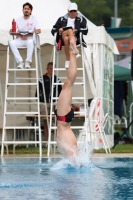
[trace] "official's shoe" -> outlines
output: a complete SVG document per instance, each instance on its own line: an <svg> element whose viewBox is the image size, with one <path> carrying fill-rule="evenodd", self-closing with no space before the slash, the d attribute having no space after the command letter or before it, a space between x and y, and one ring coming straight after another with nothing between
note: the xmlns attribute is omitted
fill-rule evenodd
<svg viewBox="0 0 133 200"><path fill-rule="evenodd" d="M30 69L31 68L30 63L31 62L27 61L25 63L25 69Z"/></svg>
<svg viewBox="0 0 133 200"><path fill-rule="evenodd" d="M24 67L24 62L19 62L17 66L18 69L23 69Z"/></svg>

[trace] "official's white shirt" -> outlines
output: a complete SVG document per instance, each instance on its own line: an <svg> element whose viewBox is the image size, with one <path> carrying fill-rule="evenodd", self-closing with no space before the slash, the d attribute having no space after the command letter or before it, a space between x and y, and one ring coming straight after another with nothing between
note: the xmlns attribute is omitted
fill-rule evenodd
<svg viewBox="0 0 133 200"><path fill-rule="evenodd" d="M75 18L72 18L68 17L67 23L67 27L71 27L75 28Z"/></svg>
<svg viewBox="0 0 133 200"><path fill-rule="evenodd" d="M27 32L32 33L35 31L33 30L40 29L40 25L39 25L38 21L35 16L32 15L31 14L29 19L24 19L24 17L22 16L16 19L16 24L17 32L21 32L19 33L23 32Z"/></svg>

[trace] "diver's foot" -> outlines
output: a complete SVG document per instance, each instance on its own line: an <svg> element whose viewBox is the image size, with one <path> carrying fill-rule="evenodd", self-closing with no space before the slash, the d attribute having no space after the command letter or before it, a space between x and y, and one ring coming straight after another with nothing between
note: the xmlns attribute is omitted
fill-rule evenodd
<svg viewBox="0 0 133 200"><path fill-rule="evenodd" d="M76 55L76 57L79 53L78 49L76 48L75 39L73 38L71 38L70 43L70 53L72 53Z"/></svg>

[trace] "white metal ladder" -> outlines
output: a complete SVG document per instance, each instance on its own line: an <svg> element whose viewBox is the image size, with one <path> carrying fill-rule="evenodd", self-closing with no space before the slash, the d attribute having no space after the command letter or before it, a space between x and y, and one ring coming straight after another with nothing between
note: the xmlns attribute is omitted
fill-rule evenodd
<svg viewBox="0 0 133 200"><path fill-rule="evenodd" d="M3 100L2 93L1 80L0 81L0 105L2 109L2 113L3 111Z"/></svg>
<svg viewBox="0 0 133 200"><path fill-rule="evenodd" d="M7 152L8 154L8 144L14 144L12 145L23 144L27 144L25 145L32 144L38 144L39 146L39 151L40 159L42 156L42 148L41 129L40 118L39 87L39 81L38 83L39 78L38 69L38 65L40 65L40 74L42 78L42 68L40 54L40 45L39 36L35 34L34 33L33 38L34 46L35 64L34 68L26 69L17 69L15 59L14 60L14 68L10 68L9 66L10 60L10 49L8 44L7 50L7 54L6 73L5 94L4 114L3 119L3 127L2 140L1 153L1 157L3 157L4 153L4 146L6 146ZM15 141L16 131L16 129L20 129L27 130L33 129L34 131L39 130L39 141ZM16 125L16 117L17 115L22 117L26 117L23 115L38 115L38 125L36 126L22 126ZM33 97L32 95L24 95L27 97L18 96L17 93L17 87L19 87L21 91L22 90L26 87L30 87L34 86L37 87L37 97ZM31 107L30 112L24 111L20 111L22 110L16 108L16 106L21 104L24 105L30 105L28 106L36 105L36 111L33 111ZM21 73L30 72L35 73L34 77L33 78L27 77L29 78L23 77L25 78L17 78L17 72L23 72ZM7 130L10 129L14 130L14 140L8 141L7 140ZM13 86L14 88L14 96L13 94L9 96L9 88ZM14 120L14 124L10 125L7 125L9 121L10 117L15 119ZM8 76L12 73L14 73L14 82L10 82L10 76ZM14 110L8 111L8 106L9 104L13 106L14 106ZM20 48L18 49L27 49L24 47ZM35 92L35 87L34 90ZM8 116L8 121L7 119Z"/></svg>
<svg viewBox="0 0 133 200"><path fill-rule="evenodd" d="M54 99L57 103L58 97L53 97L53 87L56 86L65 84L63 83L54 83L54 74L55 72L58 78L58 73L59 71L63 71L67 70L63 67L64 68L59 68L58 59L59 52L57 50L56 39L56 35L55 37L55 43L53 49L53 69L52 86L51 102L50 117L49 131L48 148L47 154L48 158L50 156L50 152L51 146L52 145L56 144L56 140L52 141L51 135L52 137L51 131L54 130L56 131L57 127L56 125L52 126L52 115L54 114L53 109L53 101ZM73 87L75 87L79 85L82 85L83 91L83 96L78 96L72 97L72 102L75 103L79 100L82 101L82 105L84 106L84 111L75 111L74 114L77 115L84 115L86 122L87 116L87 112L88 106L86 94L85 76L85 70L84 53L84 49L81 43L80 43L79 47L81 48L81 52L82 66L77 68L77 72L78 71L82 72L82 76L81 77L77 77ZM86 141L87 143L88 139L88 134L87 136L88 130L87 132L88 126L87 128L86 123L84 123L83 126L71 126L71 129L84 129L86 133L86 137L84 142ZM80 42L81 40L82 34L80 34ZM66 78L66 76L61 79L64 79L65 81Z"/></svg>

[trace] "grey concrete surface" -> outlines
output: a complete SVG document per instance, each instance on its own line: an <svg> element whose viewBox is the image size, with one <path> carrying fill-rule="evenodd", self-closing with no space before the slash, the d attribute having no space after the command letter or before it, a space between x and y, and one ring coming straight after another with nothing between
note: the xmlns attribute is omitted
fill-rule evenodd
<svg viewBox="0 0 133 200"><path fill-rule="evenodd" d="M104 158L119 157L133 157L133 153L113 153L109 154L103 153L92 153L94 154L90 155L90 158L98 158L102 157ZM5 153L4 158L16 158L25 157L30 158L39 157L39 154L24 154L20 155L16 154L6 154ZM52 154L51 153L50 158L60 158L63 156L60 154ZM44 154L43 153L42 158L46 158L47 156L48 155Z"/></svg>

